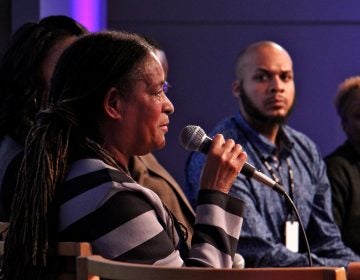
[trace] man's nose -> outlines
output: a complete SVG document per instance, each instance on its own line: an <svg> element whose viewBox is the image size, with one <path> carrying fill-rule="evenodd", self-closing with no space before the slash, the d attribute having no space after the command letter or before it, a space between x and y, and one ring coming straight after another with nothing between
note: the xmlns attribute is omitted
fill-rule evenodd
<svg viewBox="0 0 360 280"><path fill-rule="evenodd" d="M275 75L271 81L270 88L271 93L272 92L283 92L284 90L284 83L280 77L276 75L276 77Z"/></svg>

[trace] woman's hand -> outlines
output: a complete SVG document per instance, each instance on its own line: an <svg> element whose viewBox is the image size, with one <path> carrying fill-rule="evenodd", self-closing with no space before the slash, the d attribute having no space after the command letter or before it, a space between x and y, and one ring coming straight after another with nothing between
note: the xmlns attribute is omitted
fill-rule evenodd
<svg viewBox="0 0 360 280"><path fill-rule="evenodd" d="M230 189L234 180L242 168L247 158L246 153L242 149L241 144L235 144L234 140L231 139L225 140L222 134L217 134L213 139L202 174L200 185L201 189L211 189L227 193Z"/></svg>

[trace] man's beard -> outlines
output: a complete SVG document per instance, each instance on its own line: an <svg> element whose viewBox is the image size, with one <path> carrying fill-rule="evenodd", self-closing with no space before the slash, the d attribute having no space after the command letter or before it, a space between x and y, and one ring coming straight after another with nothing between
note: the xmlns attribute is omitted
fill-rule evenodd
<svg viewBox="0 0 360 280"><path fill-rule="evenodd" d="M271 125L280 125L284 124L287 120L294 106L294 103L289 109L286 115L284 116L268 116L263 113L257 108L256 108L254 104L248 96L248 95L245 91L241 85L240 87L240 92L239 96L241 100L243 107L243 108L248 115L249 116L257 122L265 123Z"/></svg>

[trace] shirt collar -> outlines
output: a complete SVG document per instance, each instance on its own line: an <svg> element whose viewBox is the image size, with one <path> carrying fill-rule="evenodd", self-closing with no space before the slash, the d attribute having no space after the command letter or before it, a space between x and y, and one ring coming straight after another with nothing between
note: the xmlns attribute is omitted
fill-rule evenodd
<svg viewBox="0 0 360 280"><path fill-rule="evenodd" d="M241 114L239 111L235 117L235 121L238 127L243 131L244 135L248 140L252 146L260 152L266 158L272 157L276 154L277 148L274 144L270 142L267 138L251 127L249 124ZM284 157L288 157L294 145L295 144L291 141L287 131L287 125L282 125L279 131L279 135L278 135L280 143L280 158Z"/></svg>

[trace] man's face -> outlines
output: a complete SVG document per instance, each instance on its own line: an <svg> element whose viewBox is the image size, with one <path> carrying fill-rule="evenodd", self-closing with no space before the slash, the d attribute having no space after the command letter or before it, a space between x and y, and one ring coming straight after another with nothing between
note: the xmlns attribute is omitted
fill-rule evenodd
<svg viewBox="0 0 360 280"><path fill-rule="evenodd" d="M247 120L257 121L272 123L283 123L286 119L290 112L294 103L295 91L293 76L292 62L287 52L275 45L263 45L251 51L247 55L243 60L242 67L238 83L238 96L240 100L240 109Z"/></svg>

